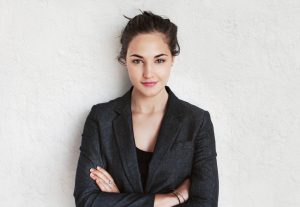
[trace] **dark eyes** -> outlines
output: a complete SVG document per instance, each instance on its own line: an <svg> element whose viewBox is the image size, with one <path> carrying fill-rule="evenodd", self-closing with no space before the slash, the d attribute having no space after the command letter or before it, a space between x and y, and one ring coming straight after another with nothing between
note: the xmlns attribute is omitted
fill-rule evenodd
<svg viewBox="0 0 300 207"><path fill-rule="evenodd" d="M132 63L137 64L139 64L141 60L137 59L133 60L132 59Z"/></svg>
<svg viewBox="0 0 300 207"><path fill-rule="evenodd" d="M156 60L158 63L162 63L166 61L163 59L158 59Z"/></svg>
<svg viewBox="0 0 300 207"><path fill-rule="evenodd" d="M133 62L131 63L138 64L143 61L139 59L135 59L131 61ZM162 59L158 59L154 62L161 64L159 63L163 63L167 60Z"/></svg>

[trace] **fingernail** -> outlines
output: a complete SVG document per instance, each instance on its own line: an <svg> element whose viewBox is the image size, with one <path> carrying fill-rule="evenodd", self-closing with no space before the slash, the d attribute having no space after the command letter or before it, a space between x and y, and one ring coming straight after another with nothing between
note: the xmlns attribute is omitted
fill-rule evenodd
<svg viewBox="0 0 300 207"><path fill-rule="evenodd" d="M95 170L92 168L89 170L92 172Z"/></svg>
<svg viewBox="0 0 300 207"><path fill-rule="evenodd" d="M101 170L100 169L102 168L98 166L97 165L97 169Z"/></svg>

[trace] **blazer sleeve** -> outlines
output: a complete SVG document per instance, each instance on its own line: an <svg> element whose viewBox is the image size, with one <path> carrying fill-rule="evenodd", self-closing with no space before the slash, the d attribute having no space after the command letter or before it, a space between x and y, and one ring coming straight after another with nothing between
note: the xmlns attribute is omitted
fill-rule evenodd
<svg viewBox="0 0 300 207"><path fill-rule="evenodd" d="M75 203L77 207L107 207L111 206L118 207L130 206L135 207L135 206L140 207L140 206L147 207L153 207L154 203L155 194L133 193L127 193L123 192L119 193L107 192L102 192L95 182L90 176L90 168L94 168L97 166L104 167L104 164L101 158L101 155L99 141L99 132L97 122L95 118L95 104L90 111L85 122L83 131L82 136L79 159L77 165L76 175L75 182L75 187L73 193L75 199Z"/></svg>
<svg viewBox="0 0 300 207"><path fill-rule="evenodd" d="M193 164L192 168L191 181L191 185L189 191L189 197L188 201L184 203L176 206L189 207L195 206L200 207L217 207L218 205L219 183L217 163L216 156L217 156L214 132L214 128L208 111L205 111L203 120L202 125L197 135L195 142L195 148Z"/></svg>

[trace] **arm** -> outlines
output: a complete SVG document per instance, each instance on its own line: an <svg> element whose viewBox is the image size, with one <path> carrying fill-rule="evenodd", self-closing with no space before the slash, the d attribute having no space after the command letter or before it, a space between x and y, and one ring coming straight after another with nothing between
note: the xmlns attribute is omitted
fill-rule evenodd
<svg viewBox="0 0 300 207"><path fill-rule="evenodd" d="M95 117L95 110L93 106L90 112L87 117L84 127L83 131L81 144L80 149L80 154L77 167L76 173L75 186L73 194L75 201L77 207L107 207L112 206L116 207L131 206L135 206L152 207L154 204L155 194L131 193L118 193L104 192L99 189L95 181L90 178L90 168L96 168L96 166L105 167L101 157L99 141L99 134L97 124Z"/></svg>
<svg viewBox="0 0 300 207"><path fill-rule="evenodd" d="M182 204L176 206L189 207L195 206L200 207L218 207L219 182L217 164L216 155L217 157L216 149L214 131L213 125L208 111L205 111L203 123L197 136L195 142L195 151L192 172L191 177L191 184L189 192L189 197L188 201Z"/></svg>

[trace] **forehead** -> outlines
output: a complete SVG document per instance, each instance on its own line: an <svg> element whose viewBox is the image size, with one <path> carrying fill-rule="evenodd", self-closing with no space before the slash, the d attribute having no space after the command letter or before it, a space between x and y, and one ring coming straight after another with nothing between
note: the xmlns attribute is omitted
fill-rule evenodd
<svg viewBox="0 0 300 207"><path fill-rule="evenodd" d="M136 35L131 41L129 44L127 52L128 56L129 55L133 53L138 54L144 56L154 56L158 54L159 53L170 53L169 48L164 35L160 33L156 32L152 32L154 33L140 34Z"/></svg>

